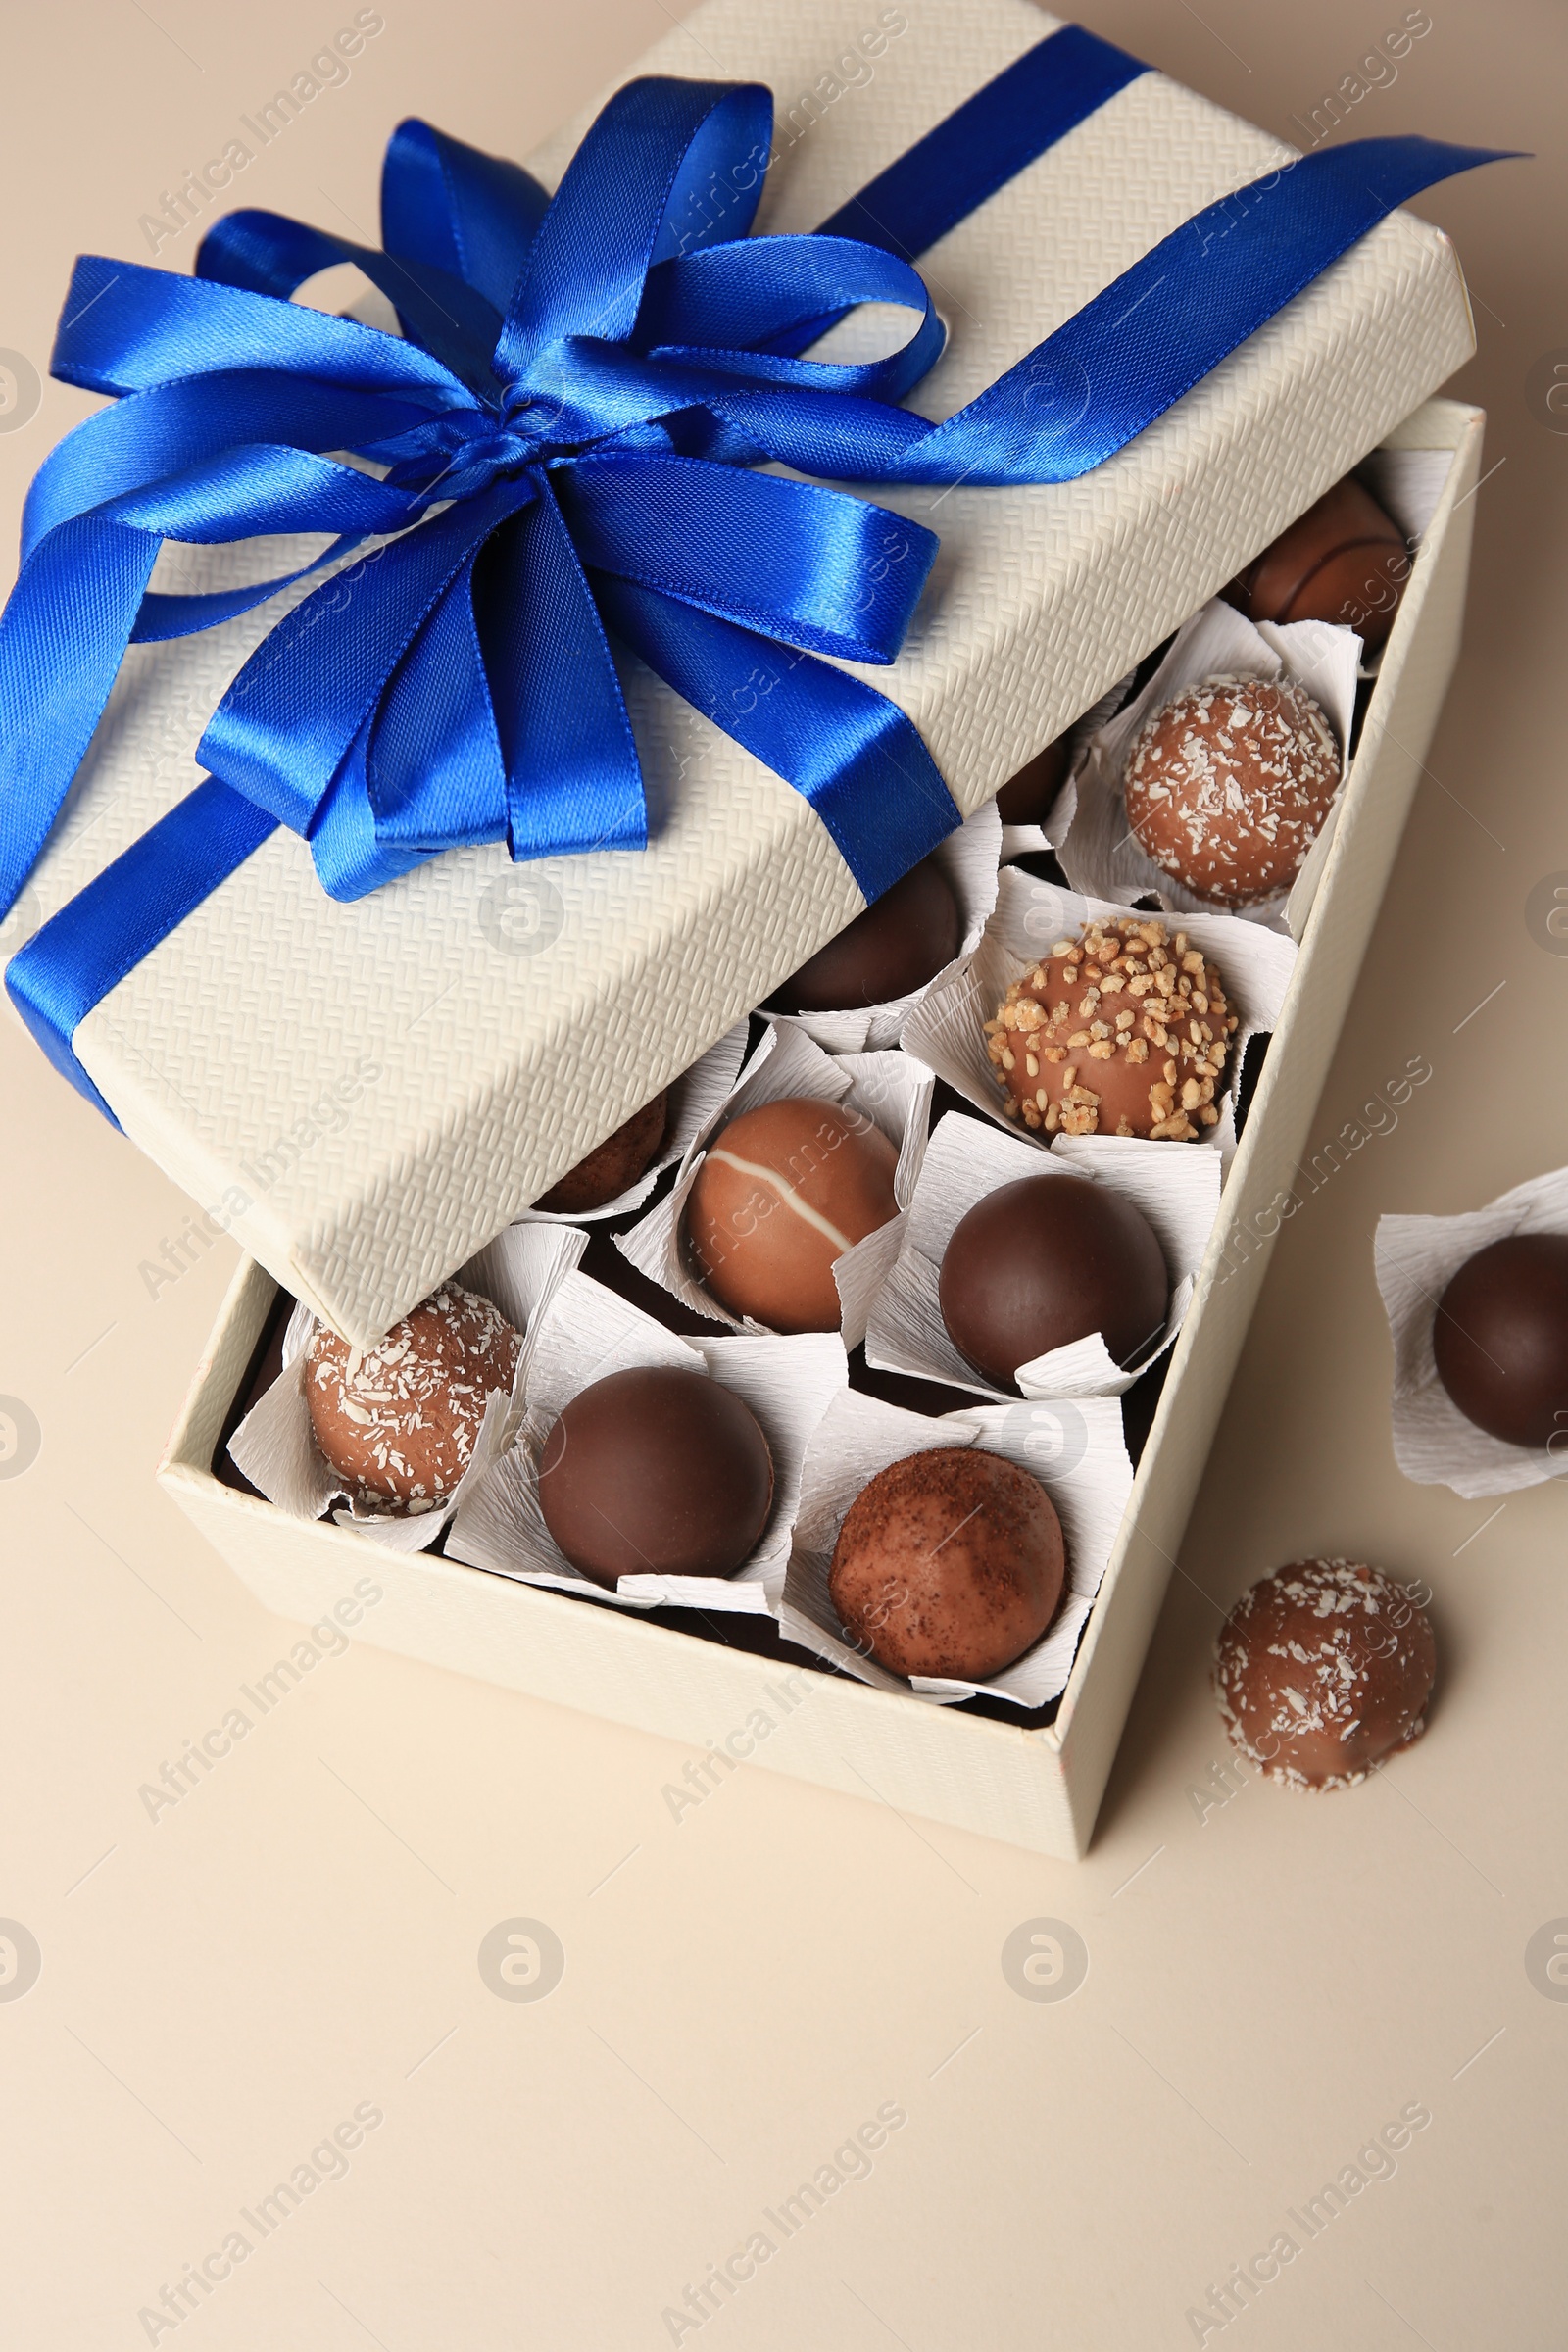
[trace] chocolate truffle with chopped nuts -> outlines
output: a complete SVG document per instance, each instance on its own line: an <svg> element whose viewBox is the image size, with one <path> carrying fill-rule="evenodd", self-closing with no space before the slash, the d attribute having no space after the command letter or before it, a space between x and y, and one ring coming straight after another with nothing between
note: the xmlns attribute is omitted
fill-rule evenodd
<svg viewBox="0 0 1568 2352"><path fill-rule="evenodd" d="M1298 1561L1257 1582L1237 1603L1216 1641L1214 1678L1216 1699L1236 1743L1268 1774L1298 1787L1316 1789L1348 1787L1382 1759L1420 1737L1437 1663L1431 1624L1413 1592L1375 1567L1340 1559Z"/></svg>
<svg viewBox="0 0 1568 2352"><path fill-rule="evenodd" d="M450 1282L391 1328L373 1348L361 1350L324 1326L318 1326L306 1351L305 1396L318 1446L354 1500L368 1507L395 1507L414 1515L436 1507L453 1492L470 1461L490 1394L511 1392L521 1337L491 1301Z"/></svg>
<svg viewBox="0 0 1568 2352"><path fill-rule="evenodd" d="M1193 1140L1219 1120L1214 1099L1222 1090L1228 1049L1239 1022L1228 1006L1220 974L1182 930L1172 936L1162 920L1135 916L1094 921L1077 942L1057 941L1047 957L1011 984L995 1019L987 1024L988 1052L1012 1112L1031 1130L1045 1135L1107 1133L1164 1140Z"/></svg>
<svg viewBox="0 0 1568 2352"><path fill-rule="evenodd" d="M1313 698L1290 681L1219 676L1189 686L1149 716L1130 747L1122 773L1128 824L1146 856L1198 899L1235 908L1264 902L1290 886L1322 825L1341 780L1341 752L1328 718Z"/></svg>

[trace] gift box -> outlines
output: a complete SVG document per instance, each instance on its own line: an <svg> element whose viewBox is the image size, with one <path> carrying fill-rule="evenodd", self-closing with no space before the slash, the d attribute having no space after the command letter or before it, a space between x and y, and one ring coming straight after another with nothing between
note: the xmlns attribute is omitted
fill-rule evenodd
<svg viewBox="0 0 1568 2352"><path fill-rule="evenodd" d="M1369 175L1435 176L1380 141L1377 172L1323 150L1298 163L1276 140L1018 0L975 0L934 14L710 0L640 62L638 74L766 83L774 114L705 172L696 138L666 257L705 256L761 189L755 243L828 223L838 237L874 237L891 189L948 337L913 400L938 425L998 385L986 463L944 467L873 418L890 455L832 492L841 577L802 592L795 638L703 637L724 694L721 727L633 577L644 558L667 586L695 536L685 511L641 515L661 545L619 554L602 467L560 495L576 543L622 584L602 594L648 812L646 848L584 806L564 831L588 846L514 862L498 837L429 855L431 815L382 779L374 812L404 869L355 899L322 888L289 779L261 785L263 713L299 678L352 672L400 546L398 474L333 476L336 578L305 577L247 608L246 587L323 558L331 538L270 536L231 550L175 529L150 579L164 613L131 648L22 906L36 924L98 885L111 931L45 1007L61 1058L152 1156L282 1285L355 1344L368 1344L716 1041L948 826L972 810L1426 398L1473 348L1462 277L1446 237L1378 195L1318 269L1278 275L1266 223L1308 180L1352 210ZM261 797L224 850L233 869L206 894L158 869L178 917L130 961L115 926L142 885L148 828L189 808L203 728L243 668L250 700L229 698L222 773ZM813 358L897 391L868 340L892 303L922 301L888 254L824 295ZM813 693L908 780L871 811L854 777L810 781L812 728L774 721L798 689L801 638L814 648ZM79 273L62 341L74 380L126 388L84 343L122 314L129 339L161 274L109 264ZM472 650L456 637L424 644L421 670L390 673L382 713L407 764L435 770L447 747L418 694ZM798 464L728 468L772 514L809 473L815 410L787 443ZM366 328L352 364L373 390L402 366L440 402L455 379ZM432 346L472 308L451 254L420 316ZM568 401L542 364L503 413L509 432ZM549 760L511 823L514 847L550 839ZM530 160L539 184L557 186L601 102ZM1228 312L1242 254L1273 286L1250 331ZM1106 454L1022 468L1019 448L1095 433ZM193 636L171 635L182 599L226 595L230 616ZM507 720L555 730L552 756L569 759L570 694ZM235 232L225 287L268 286L277 236L259 262ZM808 335L799 304L760 365L783 378ZM236 295L233 366L278 365ZM744 606L745 578L716 594L683 575L684 613ZM348 446L359 379L304 447ZM117 550L158 528L158 501L126 495ZM345 748L331 789L368 791L365 736ZM1106 423L1134 377L1153 383L1147 422ZM749 578L769 547L760 525L728 551ZM960 219L930 210L958 167L969 182ZM692 280L681 349L702 344L705 295ZM1138 326L1095 306L1137 280ZM899 160L931 139L941 155L894 189ZM339 320L299 335L340 365ZM290 250L328 263L333 240L300 229ZM1044 343L1079 320L1110 342ZM456 476L451 509L424 531L466 528ZM1157 332L1171 278L1193 290ZM923 368L940 329L927 318L917 337ZM1131 334L1139 365L1105 370ZM601 365L579 331L571 365Z"/></svg>
<svg viewBox="0 0 1568 2352"><path fill-rule="evenodd" d="M1367 471L1419 544L1401 609L1380 660L1294 964L1259 1066L1254 1045L1235 1145L1160 1145L1155 1150L1214 1153L1225 1170L1217 1212L1150 1417L1125 1406L1137 1474L1103 1566L1073 1598L1088 1607L1064 1688L1044 1704L952 1703L863 1681L786 1640L771 1618L727 1616L722 1631L680 1609L619 1610L428 1552L369 1551L367 1537L325 1519L307 1525L234 1484L225 1442L269 1373L263 1360L290 1311L288 1297L259 1262L241 1265L159 1470L160 1481L265 1605L285 1618L314 1622L368 1569L380 1595L361 1630L378 1645L846 1792L1059 1857L1083 1854L1269 1252L1291 1201L1294 1176L1458 647L1483 421L1476 410L1434 399L1384 437ZM1059 1446L1071 1397L1006 1408L1042 1421L1020 1441ZM1004 1409L951 1388L944 1394L967 1425ZM1190 609L1202 603L1229 559L1191 581ZM1095 1415L1119 1409L1097 1396Z"/></svg>

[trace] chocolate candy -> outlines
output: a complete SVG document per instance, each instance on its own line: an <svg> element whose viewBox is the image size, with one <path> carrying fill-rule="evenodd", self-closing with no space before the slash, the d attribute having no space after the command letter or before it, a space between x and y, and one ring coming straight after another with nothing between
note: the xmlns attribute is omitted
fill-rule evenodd
<svg viewBox="0 0 1568 2352"><path fill-rule="evenodd" d="M1190 1141L1218 1121L1215 1105L1237 1018L1228 1007L1220 974L1182 931L1172 935L1158 918L1130 916L1092 923L1077 942L1058 941L1044 959L1010 986L995 1019L987 1024L988 1054L1013 1112L1034 1132L1081 1135L1095 1132Z"/></svg>
<svg viewBox="0 0 1568 2352"><path fill-rule="evenodd" d="M954 891L941 865L930 857L905 874L784 982L767 1002L770 1009L795 1013L864 1008L903 998L920 988L958 954L962 936L961 916Z"/></svg>
<svg viewBox="0 0 1568 2352"><path fill-rule="evenodd" d="M667 1093L662 1091L566 1173L534 1205L541 1209L573 1215L595 1210L623 1193L645 1173L662 1149L667 1123Z"/></svg>
<svg viewBox="0 0 1568 2352"><path fill-rule="evenodd" d="M517 1332L489 1300L450 1282L391 1328L373 1348L362 1351L322 1325L318 1327L306 1350L305 1395L317 1443L354 1499L368 1505L394 1504L412 1514L430 1510L451 1494L468 1465L490 1394L511 1392L521 1342Z"/></svg>
<svg viewBox="0 0 1568 2352"><path fill-rule="evenodd" d="M1410 561L1403 533L1359 482L1348 476L1335 485L1254 560L1222 593L1251 620L1284 623L1316 618L1354 629L1369 650L1385 643L1409 577Z"/></svg>
<svg viewBox="0 0 1568 2352"><path fill-rule="evenodd" d="M1099 1331L1115 1362L1127 1368L1148 1350L1164 1326L1170 1288L1161 1247L1142 1210L1108 1186L1075 1175L1040 1174L1005 1184L984 1198L959 1221L943 1255L938 1298L945 1326L958 1350L994 1387L1012 1388L1019 1365Z"/></svg>
<svg viewBox="0 0 1568 2352"><path fill-rule="evenodd" d="M1540 1449L1558 1437L1568 1448L1568 1236L1541 1233L1503 1238L1471 1257L1450 1280L1440 1300L1433 1328L1433 1349L1440 1381L1460 1412L1487 1433L1516 1446Z"/></svg>
<svg viewBox="0 0 1568 2352"><path fill-rule="evenodd" d="M996 798L996 807L1004 825L1041 825L1054 802L1070 763L1070 735L1064 735L1052 742L1002 787Z"/></svg>
<svg viewBox="0 0 1568 2352"><path fill-rule="evenodd" d="M737 1118L710 1144L687 1200L686 1233L703 1281L725 1309L783 1333L839 1329L843 1310L831 1269L844 1252L898 1213L892 1183L898 1156L892 1144L869 1119L825 1099L790 1099L765 1104Z"/></svg>
<svg viewBox="0 0 1568 2352"><path fill-rule="evenodd" d="M1341 1788L1363 1778L1371 1765L1420 1737L1437 1662L1431 1624L1411 1591L1376 1568L1340 1559L1297 1562L1261 1580L1237 1603L1215 1642L1214 1687L1218 1703L1236 1743L1268 1774L1304 1788Z"/></svg>
<svg viewBox="0 0 1568 2352"><path fill-rule="evenodd" d="M1263 902L1289 887L1316 837L1341 781L1340 751L1328 719L1311 696L1288 680L1215 677L1188 687L1149 716L1130 748L1122 775L1129 826L1148 858L1199 899L1234 908Z"/></svg>
<svg viewBox="0 0 1568 2352"><path fill-rule="evenodd" d="M881 1472L862 1490L842 1524L830 1569L830 1596L848 1634L885 1666L899 1674L985 1681L1024 1654L1043 1635L1060 1599L1065 1568L1060 1521L1038 1481L1004 1458L977 1448L944 1447L911 1455Z"/></svg>
<svg viewBox="0 0 1568 2352"><path fill-rule="evenodd" d="M540 1458L538 1493L547 1528L563 1554L583 1574L610 1590L630 1573L726 1577L743 1564L761 1540L772 1504L773 1469L767 1443L753 1413L735 1394L702 1373L672 1367L646 1367L612 1374L580 1392L553 1424Z"/></svg>

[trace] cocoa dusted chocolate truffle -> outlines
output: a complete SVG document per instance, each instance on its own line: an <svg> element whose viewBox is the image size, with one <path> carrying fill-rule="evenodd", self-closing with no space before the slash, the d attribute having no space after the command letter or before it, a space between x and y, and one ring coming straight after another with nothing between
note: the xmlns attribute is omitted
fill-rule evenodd
<svg viewBox="0 0 1568 2352"><path fill-rule="evenodd" d="M664 1141L667 1123L667 1095L663 1090L568 1171L533 1204L543 1210L574 1215L597 1209L634 1185L659 1155Z"/></svg>
<svg viewBox="0 0 1568 2352"><path fill-rule="evenodd" d="M742 1399L705 1373L673 1367L643 1367L609 1375L579 1393L553 1423L540 1457L538 1491L545 1523L561 1551L581 1573L612 1591L621 1576L643 1573L721 1578L731 1575L755 1551L768 1521L775 1477L762 1429Z"/></svg>
<svg viewBox="0 0 1568 2352"><path fill-rule="evenodd" d="M1251 620L1281 623L1317 619L1354 629L1370 651L1386 642L1411 570L1406 542L1398 526L1356 479L1343 478L1279 536L1224 590L1225 597Z"/></svg>
<svg viewBox="0 0 1568 2352"><path fill-rule="evenodd" d="M1054 802L1070 764L1071 736L1063 735L1045 747L1000 790L996 798L996 807L1004 825L1041 825Z"/></svg>
<svg viewBox="0 0 1568 2352"><path fill-rule="evenodd" d="M1291 681L1219 676L1189 686L1149 716L1130 747L1122 773L1128 823L1145 855L1197 898L1235 908L1264 902L1290 886L1317 836L1341 781L1340 750L1330 723L1315 700Z"/></svg>
<svg viewBox="0 0 1568 2352"><path fill-rule="evenodd" d="M1534 1232L1500 1239L1465 1261L1445 1289L1433 1323L1433 1349L1440 1381L1458 1410L1485 1432L1512 1445L1541 1449L1559 1436L1568 1444L1568 1236Z"/></svg>
<svg viewBox="0 0 1568 2352"><path fill-rule="evenodd" d="M848 1634L883 1665L901 1675L984 1681L1015 1661L1043 1636L1059 1602L1066 1566L1057 1513L1038 1481L1004 1458L979 1448L944 1447L916 1453L883 1470L860 1492L842 1524L830 1569L830 1597Z"/></svg>
<svg viewBox="0 0 1568 2352"><path fill-rule="evenodd" d="M898 1155L892 1144L870 1119L826 1099L794 1098L761 1105L731 1122L710 1144L687 1200L685 1230L700 1272L714 1298L731 1313L785 1333L838 1330L843 1312L832 1270L840 1255L898 1214L893 1184Z"/></svg>
<svg viewBox="0 0 1568 2352"><path fill-rule="evenodd" d="M1149 1221L1134 1203L1104 1184L1075 1175L1040 1174L1005 1184L984 1198L957 1223L944 1254L939 1274L939 1304L948 1333L969 1363L997 1388L1012 1388L1020 1364L1099 1332L1115 1362L1127 1368L1146 1352L1164 1327L1170 1284L1160 1245Z"/></svg>
<svg viewBox="0 0 1568 2352"><path fill-rule="evenodd" d="M963 937L960 910L950 881L935 858L927 858L898 880L782 984L767 1002L770 1009L795 1013L865 1008L902 998L921 988L957 955Z"/></svg>
<svg viewBox="0 0 1568 2352"><path fill-rule="evenodd" d="M318 1325L306 1349L304 1393L318 1445L355 1501L368 1506L395 1505L412 1514L431 1510L451 1494L470 1462L490 1395L511 1392L521 1344L520 1336L491 1301L450 1282L391 1328L370 1349L356 1348L328 1328Z"/></svg>
<svg viewBox="0 0 1568 2352"><path fill-rule="evenodd" d="M1220 973L1182 930L1174 934L1157 918L1132 916L1092 922L1078 941L1059 940L1045 958L1010 986L995 1019L986 1024L988 1052L1011 1111L1033 1132L1074 1135L1107 1133L1166 1140L1192 1140L1219 1120L1215 1103L1238 1020L1229 1008Z"/></svg>
<svg viewBox="0 0 1568 2352"><path fill-rule="evenodd" d="M1419 1738L1437 1664L1431 1624L1412 1591L1374 1567L1338 1558L1296 1562L1259 1581L1236 1603L1215 1643L1214 1685L1217 1701L1236 1744L1266 1772L1298 1788L1326 1788L1349 1786L1385 1757Z"/></svg>

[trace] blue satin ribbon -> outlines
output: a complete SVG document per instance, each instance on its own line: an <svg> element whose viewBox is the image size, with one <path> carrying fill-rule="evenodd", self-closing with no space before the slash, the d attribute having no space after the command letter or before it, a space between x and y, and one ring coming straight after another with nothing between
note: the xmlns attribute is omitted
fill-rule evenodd
<svg viewBox="0 0 1568 2352"><path fill-rule="evenodd" d="M772 97L761 86L644 78L617 92L589 130L552 199L523 172L410 121L393 135L384 164L380 251L259 211L229 215L205 239L193 280L88 256L76 264L52 361L56 375L115 399L51 453L27 498L19 581L0 620L0 914L10 906L48 838L127 648L216 626L328 564L340 566L273 627L223 696L197 750L210 777L12 958L6 985L53 1060L104 1108L70 1044L76 1022L281 822L307 839L323 889L349 901L452 846L505 840L514 859L647 843L647 800L608 632L808 799L870 900L958 823L951 793L906 715L841 662L883 667L897 659L938 547L924 527L822 482L992 486L1074 479L1125 445L1400 201L1493 152L1395 137L1319 151L1209 208L1162 242L976 400L938 425L898 405L940 355L944 330L911 260L1147 69L1071 25L1004 71L810 236L750 236L771 142ZM171 595L149 585L161 544L326 533L315 562L247 589ZM402 340L290 302L305 278L342 260L355 262L396 307ZM865 301L904 308L912 322L904 344L874 362L843 364L802 357L832 321ZM755 471L770 459L814 481Z"/></svg>

